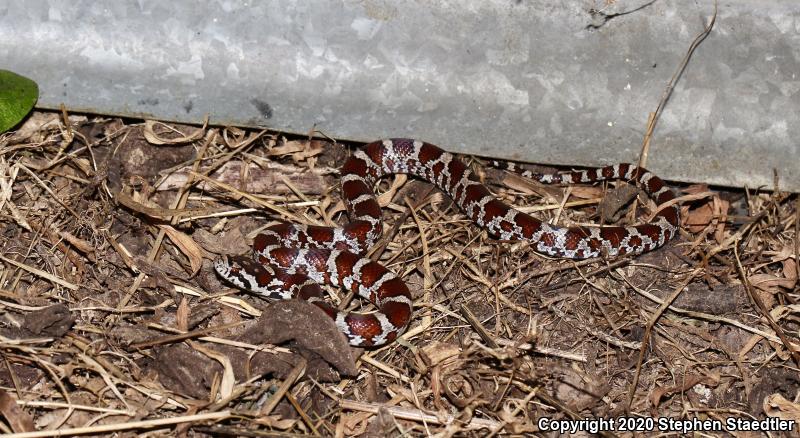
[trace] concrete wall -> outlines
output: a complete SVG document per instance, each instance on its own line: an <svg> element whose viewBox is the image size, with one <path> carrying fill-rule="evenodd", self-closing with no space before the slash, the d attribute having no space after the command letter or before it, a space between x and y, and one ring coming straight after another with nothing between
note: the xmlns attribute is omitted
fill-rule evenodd
<svg viewBox="0 0 800 438"><path fill-rule="evenodd" d="M450 150L543 163L596 165L637 159L649 112L655 109L664 88L690 44L713 12L713 2L689 0L618 1L598 15L588 11L606 6L603 0L553 2L523 0L349 1L297 0L251 1L20 1L0 0L0 64L35 79L41 86L40 106L55 107L62 103L75 110L197 122L208 112L215 123L260 126L305 133L314 126L333 137L368 140L392 136L410 136L434 142ZM663 114L653 140L649 167L667 179L739 186L772 186L773 169L778 169L784 189L800 190L800 2L793 0L721 0L716 28L695 54Z"/></svg>

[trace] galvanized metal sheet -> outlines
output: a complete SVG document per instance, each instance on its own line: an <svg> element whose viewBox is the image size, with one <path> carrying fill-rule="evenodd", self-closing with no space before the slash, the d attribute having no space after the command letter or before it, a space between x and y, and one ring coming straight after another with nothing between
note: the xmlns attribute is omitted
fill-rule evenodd
<svg viewBox="0 0 800 438"><path fill-rule="evenodd" d="M522 0L350 1L151 1L119 2L110 0L65 2L38 0L22 2L0 1L0 65L31 77L40 83L42 107L57 107L61 102L76 110L196 122L209 113L213 122L260 126L303 133L315 126L333 137L367 140L391 136L414 136L460 152L546 163L594 165L637 159L648 116L686 50L712 12L712 2L619 0L600 14L590 14L588 9L605 7L606 1L555 2ZM716 29L697 51L665 110L654 136L649 167L668 179L740 186L772 186L774 168L779 174L784 188L800 190L800 122L800 2L731 0L721 3Z"/></svg>

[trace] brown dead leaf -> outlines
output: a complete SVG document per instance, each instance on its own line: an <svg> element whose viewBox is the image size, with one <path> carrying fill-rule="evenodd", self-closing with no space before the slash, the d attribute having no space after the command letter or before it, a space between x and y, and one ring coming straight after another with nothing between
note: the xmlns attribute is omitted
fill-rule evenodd
<svg viewBox="0 0 800 438"><path fill-rule="evenodd" d="M215 360L221 364L223 368L222 380L219 387L219 391L217 399L226 399L231 395L236 381L232 363L230 359L226 355L212 349L203 347L200 343L192 341L188 341L191 347L196 350Z"/></svg>
<svg viewBox="0 0 800 438"><path fill-rule="evenodd" d="M693 184L681 190L683 193L690 194L696 194L705 192L709 191L709 186L706 184Z"/></svg>
<svg viewBox="0 0 800 438"><path fill-rule="evenodd" d="M725 224L727 220L730 203L726 200L720 198L717 193L708 192L708 187L703 184L691 186L683 191L689 194L700 194L709 193L713 195L704 200L702 205L696 208L688 208L684 222L685 226L693 233L700 233L707 229L707 227L712 226L715 240L719 243L723 242L725 237Z"/></svg>
<svg viewBox="0 0 800 438"><path fill-rule="evenodd" d="M782 262L782 271L786 279L794 281L794 285L790 287L793 288L797 284L798 278L798 264L796 260L791 259L787 259Z"/></svg>
<svg viewBox="0 0 800 438"><path fill-rule="evenodd" d="M759 288L754 288L753 293L763 302L764 306L768 309L772 309L775 305L777 301L775 296L777 291L773 290L772 291L768 290L764 290Z"/></svg>
<svg viewBox="0 0 800 438"><path fill-rule="evenodd" d="M660 404L661 399L665 396L682 392L687 390L700 383L704 382L709 378L699 375L692 374L684 377L683 380L680 384L668 387L658 386L651 392L649 399L652 406L652 412L656 413L656 410Z"/></svg>
<svg viewBox="0 0 800 438"><path fill-rule="evenodd" d="M21 142L28 140L33 143L39 143L44 140L47 129L59 127L61 119L60 113L34 111L24 122L22 125L12 132L12 137L7 141L11 144Z"/></svg>
<svg viewBox="0 0 800 438"><path fill-rule="evenodd" d="M280 156L292 154L303 151L305 149L308 142L306 141L286 141L279 146L275 146L270 149L267 155L270 156Z"/></svg>
<svg viewBox="0 0 800 438"><path fill-rule="evenodd" d="M461 349L458 345L437 341L432 341L432 342L423 346L420 350L420 355L424 362L425 361L427 366L434 366L459 355Z"/></svg>
<svg viewBox="0 0 800 438"><path fill-rule="evenodd" d="M786 420L793 421L796 423L800 422L800 404L794 403L786 399L780 393L776 393L765 397L763 404L763 409L766 414L771 417L777 417Z"/></svg>
<svg viewBox="0 0 800 438"><path fill-rule="evenodd" d="M316 195L324 193L331 184L323 177L334 174L338 171L330 167L322 166L310 170L304 165L278 163L270 160L262 163L245 163L241 161L233 160L225 163L209 176L212 180L224 183L249 193L268 193L272 195L282 195L292 192L281 180L286 177L301 193L308 195ZM192 166L185 166L170 174L155 188L159 191L174 190L184 186L191 177ZM204 180L195 186L199 190L215 192L225 191Z"/></svg>
<svg viewBox="0 0 800 438"><path fill-rule="evenodd" d="M556 186L546 185L514 173L507 173L502 179L502 185L508 188L519 192L526 195L534 195L545 196L553 200L557 200L563 197L563 188Z"/></svg>
<svg viewBox="0 0 800 438"><path fill-rule="evenodd" d="M270 415L266 416L260 416L254 420L254 423L281 430L288 430L292 428L297 424L298 420L292 419L284 419L279 415Z"/></svg>
<svg viewBox="0 0 800 438"><path fill-rule="evenodd" d="M66 231L60 230L56 230L59 236L68 242L82 253L94 256L94 249L93 245L89 242L83 239L81 239Z"/></svg>
<svg viewBox="0 0 800 438"><path fill-rule="evenodd" d="M164 224L159 224L158 227L163 230L169 238L181 251L189 259L192 270L192 274L196 274L202 266L202 260L205 254L202 248L194 242L190 236L173 228L172 226Z"/></svg>
<svg viewBox="0 0 800 438"><path fill-rule="evenodd" d="M0 413L6 420L14 432L18 433L27 432L31 432L35 430L33 418L18 406L15 399L9 395L6 391L0 389Z"/></svg>
<svg viewBox="0 0 800 438"><path fill-rule="evenodd" d="M570 194L574 197L580 199L599 199L604 197L604 188L600 186L582 186L578 185L572 187Z"/></svg>
<svg viewBox="0 0 800 438"><path fill-rule="evenodd" d="M728 217L728 212L730 208L730 203L727 201L715 195L712 199L715 226L714 237L717 242L721 244L725 238L725 227Z"/></svg>
<svg viewBox="0 0 800 438"><path fill-rule="evenodd" d="M270 149L267 155L270 156L283 156L287 155L291 156L292 160L296 162L307 160L322 153L325 144L318 142L311 142L304 140L292 140L284 142L281 146L276 146Z"/></svg>
<svg viewBox="0 0 800 438"><path fill-rule="evenodd" d="M754 274L748 278L751 284L755 287L768 292L777 293L776 287L780 287L788 289L793 289L797 281L797 279L778 277L777 275L769 274Z"/></svg>
<svg viewBox="0 0 800 438"><path fill-rule="evenodd" d="M780 305L770 310L770 313L776 321L780 320L791 314L800 314L800 304L790 304L788 305Z"/></svg>
<svg viewBox="0 0 800 438"><path fill-rule="evenodd" d="M208 119L206 119L202 127L187 135L182 133L169 125L151 120L146 120L143 135L148 142L155 145L179 145L193 142L203 137L207 126ZM160 127L162 132L172 132L178 134L178 136L171 138L164 137L163 134L158 134L154 131Z"/></svg>
<svg viewBox="0 0 800 438"><path fill-rule="evenodd" d="M786 349L782 343L772 341L768 341L769 345L773 348L776 354L780 360L785 361L790 360L791 356L790 352Z"/></svg>
<svg viewBox="0 0 800 438"><path fill-rule="evenodd" d="M695 209L690 209L686 220L684 226L694 233L702 232L710 224L714 216L712 204L707 203Z"/></svg>

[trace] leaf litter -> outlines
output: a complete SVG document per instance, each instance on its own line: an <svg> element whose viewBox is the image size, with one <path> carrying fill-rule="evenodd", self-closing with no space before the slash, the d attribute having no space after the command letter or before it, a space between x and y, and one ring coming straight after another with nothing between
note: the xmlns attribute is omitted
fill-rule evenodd
<svg viewBox="0 0 800 438"><path fill-rule="evenodd" d="M731 415L798 419L800 299L798 295L799 195L782 191L779 177L772 188L727 189L702 185L677 185L685 227L674 243L639 258L574 262L537 256L526 243L497 241L469 222L447 197L412 178L388 178L379 185L387 234L371 254L403 278L414 293L415 316L405 337L374 351L350 348L334 325L316 307L302 302L269 302L220 282L210 264L217 254L244 254L257 231L279 219L329 225L345 221L338 185L338 168L357 145L263 131L156 123L43 112L0 140L0 352L0 430L4 433L41 431L43 437L59 432L132 435L161 433L293 436L478 436L538 433L537 419L634 416L723 419ZM547 187L483 166L477 158L462 157L477 169L494 192L505 201L557 224L617 223L646 219L652 207L623 183L592 187ZM330 299L342 309L369 310L370 305L330 289Z"/></svg>

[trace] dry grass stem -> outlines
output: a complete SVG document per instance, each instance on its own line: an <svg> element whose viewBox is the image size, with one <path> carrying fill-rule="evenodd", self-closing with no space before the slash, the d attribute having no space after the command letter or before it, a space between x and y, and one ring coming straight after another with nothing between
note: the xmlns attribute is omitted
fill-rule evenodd
<svg viewBox="0 0 800 438"><path fill-rule="evenodd" d="M413 294L414 316L408 329L396 342L366 351L345 347L336 327L322 315L287 315L280 305L222 283L213 270L216 255L250 254L253 237L280 219L318 225L345 223L337 170L357 146L254 130L134 123L114 118L65 118L59 113L41 113L53 120L34 138L7 145L9 136L0 138L0 377L0 433L22 436L155 434L166 435L227 434L246 436L537 436L537 419L617 418L627 412L633 417L710 418L784 416L798 406L797 354L800 350L799 244L800 200L797 194L673 184L685 225L674 243L632 259L565 261L537 255L528 243L498 241L476 226L439 190L409 178L381 181L378 190L385 220L383 240L368 254L404 280ZM499 197L547 222L597 225L595 208L607 187L506 184L500 173L486 170L485 182ZM331 302L348 310L370 313L374 306L329 287ZM618 226L646 220L659 207L647 203L619 212ZM275 187L258 194L251 184L256 174L268 177Z"/></svg>

